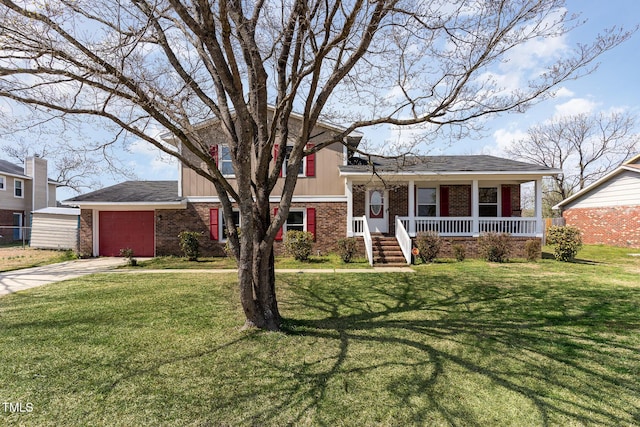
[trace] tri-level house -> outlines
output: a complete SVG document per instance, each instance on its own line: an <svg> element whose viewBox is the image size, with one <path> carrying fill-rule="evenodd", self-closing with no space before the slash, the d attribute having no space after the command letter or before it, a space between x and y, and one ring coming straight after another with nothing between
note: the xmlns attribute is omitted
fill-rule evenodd
<svg viewBox="0 0 640 427"><path fill-rule="evenodd" d="M58 183L47 178L47 160L36 156L26 158L24 165L17 165L5 160L0 160L0 237L0 243L9 243L15 240L22 240L25 227L31 223L31 212L38 209L56 206L56 190Z"/></svg>
<svg viewBox="0 0 640 427"><path fill-rule="evenodd" d="M288 230L307 230L315 235L314 251L324 253L334 250L339 238L354 237L360 238L362 252L373 262L395 261L410 262L412 239L421 231L434 231L450 240L469 246L468 255L473 256L478 235L485 232L506 232L512 235L516 248L524 246L524 240L542 238L542 178L560 172L545 167L489 156L451 156L405 157L400 159L362 158L353 154L363 135L354 131L343 144L336 143L306 158L298 171L288 171L286 161L281 174L295 173L299 176L287 221L276 239L280 241ZM87 255L117 256L121 248L132 248L137 256L180 255L178 233L184 230L202 232L201 249L205 255L222 255L227 234L219 198L212 184L189 168L180 164L179 181L129 181L65 201L81 208L81 251ZM219 168L233 182L233 171L228 153L214 124L199 128L209 142ZM521 184L534 182L536 196L534 217L521 217ZM309 144L317 144L341 128L322 122L313 132L314 138ZM279 190L277 186L271 199L274 210L279 200ZM384 247L394 252L394 258L384 254ZM281 244L276 242L276 251L281 250Z"/></svg>

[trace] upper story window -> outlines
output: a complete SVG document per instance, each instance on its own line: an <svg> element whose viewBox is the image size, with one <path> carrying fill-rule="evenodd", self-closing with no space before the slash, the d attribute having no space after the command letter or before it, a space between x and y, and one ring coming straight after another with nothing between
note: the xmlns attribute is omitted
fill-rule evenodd
<svg viewBox="0 0 640 427"><path fill-rule="evenodd" d="M304 177L315 177L315 152L304 157L298 170L297 176ZM293 148L292 146L287 146L285 156L282 167L281 171L280 176L287 176L287 166L288 168L290 154ZM277 144L274 149L274 159L277 159L279 149ZM313 148L314 144L308 143L305 148L307 150Z"/></svg>
<svg viewBox="0 0 640 427"><path fill-rule="evenodd" d="M435 217L437 212L437 203L436 188L418 188L417 193L417 215L420 217Z"/></svg>
<svg viewBox="0 0 640 427"><path fill-rule="evenodd" d="M485 187L483 188L479 188L479 217L498 217L498 189L495 187Z"/></svg>
<svg viewBox="0 0 640 427"><path fill-rule="evenodd" d="M233 165L229 148L225 145L212 145L210 148L210 155L212 156L222 175L229 177L233 177L235 173L233 169Z"/></svg>
<svg viewBox="0 0 640 427"><path fill-rule="evenodd" d="M14 182L14 197L19 198L24 198L24 181L19 179L15 179Z"/></svg>
<svg viewBox="0 0 640 427"><path fill-rule="evenodd" d="M2 191L6 190L6 178L4 176L0 176L0 191Z"/></svg>
<svg viewBox="0 0 640 427"><path fill-rule="evenodd" d="M291 152L293 148L292 146L288 146L286 147L286 151L285 158L283 163L282 174L284 176L286 176L289 171L289 161ZM305 170L306 158L303 158L303 159L298 170L298 176L306 176L305 174Z"/></svg>

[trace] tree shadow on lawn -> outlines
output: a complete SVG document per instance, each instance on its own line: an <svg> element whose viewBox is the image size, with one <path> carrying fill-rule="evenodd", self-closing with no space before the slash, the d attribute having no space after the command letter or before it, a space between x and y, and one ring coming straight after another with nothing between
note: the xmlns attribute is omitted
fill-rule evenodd
<svg viewBox="0 0 640 427"><path fill-rule="evenodd" d="M376 282L364 285L327 286L327 282L314 278L300 284L300 278L291 279L290 311L312 313L311 317L292 317L286 321L287 333L325 340L334 352L325 360L285 367L273 362L273 368L291 371L300 381L283 387L289 398L257 417L265 421L280 410L298 408L298 422L329 405L339 405L336 389L343 387L345 401L349 398L349 383L367 378L357 386L361 389L375 378L379 386L372 386L371 394L381 400L366 403L395 406L378 410L381 423L390 415L407 417L403 422L443 422L449 424L482 425L488 422L550 424L565 423L592 424L622 424L639 422L638 401L640 387L636 380L640 358L634 338L640 331L640 291L633 289L575 288L568 292L551 282L528 286L505 286L477 277L462 278L445 275L414 276L408 275L381 275ZM500 413L504 408L520 411L519 415Z"/></svg>

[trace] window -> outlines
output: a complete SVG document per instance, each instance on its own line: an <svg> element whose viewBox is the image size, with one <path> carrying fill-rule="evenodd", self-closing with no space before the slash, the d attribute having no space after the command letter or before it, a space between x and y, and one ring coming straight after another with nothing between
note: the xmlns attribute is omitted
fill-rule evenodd
<svg viewBox="0 0 640 427"><path fill-rule="evenodd" d="M0 176L0 191L2 191L6 190L6 178L4 176Z"/></svg>
<svg viewBox="0 0 640 427"><path fill-rule="evenodd" d="M479 217L498 217L498 193L497 188L493 187L487 187L483 188L479 188Z"/></svg>
<svg viewBox="0 0 640 427"><path fill-rule="evenodd" d="M436 188L418 188L417 193L417 216L422 217L435 217L437 210Z"/></svg>
<svg viewBox="0 0 640 427"><path fill-rule="evenodd" d="M287 173L290 154L293 148L294 147L288 146L287 145L286 150L285 159L284 159L282 171L283 171L282 176L286 176ZM305 176L305 158L303 158L298 171L298 176Z"/></svg>
<svg viewBox="0 0 640 427"><path fill-rule="evenodd" d="M220 156L219 159L219 168L222 174L226 176L233 176L234 173L229 147L221 145L219 149Z"/></svg>
<svg viewBox="0 0 640 427"><path fill-rule="evenodd" d="M287 217L287 220L279 231L277 233L276 238L277 242L282 240L287 231L306 231L312 233L314 236L314 241L316 234L316 208L312 207L309 207L305 209L291 209ZM277 207L274 210L274 215L277 215Z"/></svg>
<svg viewBox="0 0 640 427"><path fill-rule="evenodd" d="M299 231L304 231L304 211L290 211L288 215L287 220L283 227L285 232L294 230Z"/></svg>
<svg viewBox="0 0 640 427"><path fill-rule="evenodd" d="M24 194L23 189L24 185L24 181L19 179L15 179L14 182L14 197L19 198L24 198Z"/></svg>
<svg viewBox="0 0 640 427"><path fill-rule="evenodd" d="M226 240L228 237L228 233L225 220L225 217L222 209L219 210L221 218L220 222L221 226L221 231L220 235L222 236L222 240ZM232 216L233 214L234 225L235 223L236 227L240 227L240 212L238 211L233 211Z"/></svg>

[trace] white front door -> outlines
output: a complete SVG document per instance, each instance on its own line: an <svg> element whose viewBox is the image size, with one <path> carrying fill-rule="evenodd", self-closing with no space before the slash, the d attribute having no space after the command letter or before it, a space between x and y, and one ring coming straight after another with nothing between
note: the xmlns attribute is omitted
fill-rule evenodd
<svg viewBox="0 0 640 427"><path fill-rule="evenodd" d="M367 191L366 204L366 208L368 225L371 233L388 233L388 191L381 189L370 189Z"/></svg>

